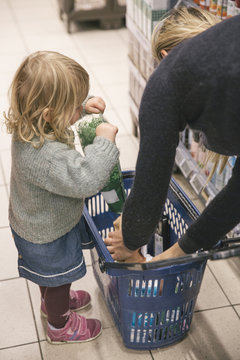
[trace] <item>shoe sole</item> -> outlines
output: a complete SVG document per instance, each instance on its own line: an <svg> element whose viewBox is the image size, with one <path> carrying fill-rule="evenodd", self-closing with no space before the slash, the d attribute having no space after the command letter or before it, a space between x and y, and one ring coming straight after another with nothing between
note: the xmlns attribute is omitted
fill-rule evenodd
<svg viewBox="0 0 240 360"><path fill-rule="evenodd" d="M76 312L86 308L87 307L91 304L91 300L89 303L79 308L75 309L69 309L72 311ZM40 309L41 316L44 318L47 318L47 314L45 313Z"/></svg>
<svg viewBox="0 0 240 360"><path fill-rule="evenodd" d="M54 341L50 339L48 335L46 337L47 340L50 344L55 345L69 344L76 343L83 343L91 341L95 339L101 335L102 331L102 326L100 331L96 336L89 339L84 340L68 341Z"/></svg>

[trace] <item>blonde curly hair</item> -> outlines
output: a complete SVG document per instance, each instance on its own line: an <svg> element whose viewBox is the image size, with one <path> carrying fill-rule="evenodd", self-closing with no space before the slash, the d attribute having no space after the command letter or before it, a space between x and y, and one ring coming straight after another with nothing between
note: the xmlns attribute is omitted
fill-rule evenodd
<svg viewBox="0 0 240 360"><path fill-rule="evenodd" d="M191 38L197 35L220 22L221 20L209 12L209 11L194 7L186 7L182 6L182 7L172 9L168 15L155 26L152 37L152 53L154 58L159 62L164 58L162 51L163 49L167 52L171 51L174 47L178 45L183 41ZM219 169L219 174L221 174L228 162L228 156L220 155L207 149L204 165L205 169L208 162L211 162L213 165L207 180L208 183L211 179L217 168Z"/></svg>
<svg viewBox="0 0 240 360"><path fill-rule="evenodd" d="M18 140L31 143L35 147L39 147L43 145L45 139L56 140L73 146L73 133L70 126L70 121L77 109L88 95L89 87L89 76L85 69L74 60L57 52L47 51L38 51L28 56L22 63L17 70L9 90L10 106L7 114L4 112L5 122L8 132L15 135ZM44 111L48 111L48 119L43 115Z"/></svg>

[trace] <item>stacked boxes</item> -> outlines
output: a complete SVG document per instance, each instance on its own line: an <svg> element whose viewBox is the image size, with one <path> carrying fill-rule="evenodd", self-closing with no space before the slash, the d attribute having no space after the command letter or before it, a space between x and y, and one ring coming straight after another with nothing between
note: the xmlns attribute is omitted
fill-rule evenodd
<svg viewBox="0 0 240 360"><path fill-rule="evenodd" d="M194 0L195 3L201 7L201 8L206 9L220 18L224 20L225 19L236 15L240 13L239 8L240 10L240 1L238 0Z"/></svg>
<svg viewBox="0 0 240 360"><path fill-rule="evenodd" d="M135 24L137 28L141 31L144 37L150 41L151 41L151 37L153 29L156 24L159 20L166 12L169 8L169 0L127 0L127 16L129 16Z"/></svg>
<svg viewBox="0 0 240 360"><path fill-rule="evenodd" d="M130 81L130 107L133 123L134 134L137 134L137 121L136 108L139 108L144 88L149 77L158 63L152 57L151 43L152 31L157 23L169 9L169 5L168 4L170 0L127 0L127 11L126 22L129 32L129 59Z"/></svg>

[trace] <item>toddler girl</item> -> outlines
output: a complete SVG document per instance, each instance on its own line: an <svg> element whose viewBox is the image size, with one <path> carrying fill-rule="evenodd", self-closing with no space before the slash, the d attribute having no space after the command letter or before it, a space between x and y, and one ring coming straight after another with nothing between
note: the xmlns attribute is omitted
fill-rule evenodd
<svg viewBox="0 0 240 360"><path fill-rule="evenodd" d="M89 77L85 69L72 59L55 52L41 51L32 54L26 58L17 70L10 89L11 96L8 114L4 114L8 131L12 134L12 163L10 192L9 219L15 243L19 253L18 260L19 275L39 285L41 293L41 313L48 318L47 338L52 344L89 341L97 337L101 331L101 322L96 319L88 319L73 312L87 306L90 302L90 295L84 290L75 291L70 290L71 283L85 275L86 271L82 248L90 245L90 238L87 232L82 215L85 197L91 196L104 187L120 155L114 143L118 128L108 123L104 123L98 126L93 144L86 147L84 158L74 147L74 136L71 127L80 117L83 110L82 104L89 92ZM97 96L85 101L85 111L90 112L104 112L105 102Z"/></svg>

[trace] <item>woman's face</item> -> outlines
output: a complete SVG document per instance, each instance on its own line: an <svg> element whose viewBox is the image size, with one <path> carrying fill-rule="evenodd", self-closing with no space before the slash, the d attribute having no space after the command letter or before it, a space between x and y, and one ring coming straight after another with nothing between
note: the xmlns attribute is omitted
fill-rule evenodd
<svg viewBox="0 0 240 360"><path fill-rule="evenodd" d="M74 125L72 124L76 123L77 119L78 121L81 116L81 114L83 110L83 106L81 104L76 110L73 116L70 121L70 125Z"/></svg>

